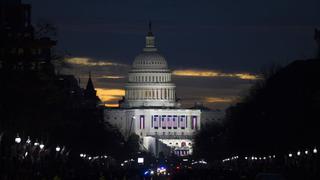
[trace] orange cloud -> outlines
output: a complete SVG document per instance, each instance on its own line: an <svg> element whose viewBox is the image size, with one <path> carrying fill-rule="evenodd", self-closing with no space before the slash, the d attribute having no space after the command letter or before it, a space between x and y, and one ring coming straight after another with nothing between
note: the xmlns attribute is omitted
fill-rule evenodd
<svg viewBox="0 0 320 180"><path fill-rule="evenodd" d="M122 79L126 77L124 76L119 76L111 75L108 75L99 77L98 78L114 79Z"/></svg>
<svg viewBox="0 0 320 180"><path fill-rule="evenodd" d="M91 58L85 57L70 57L72 58L67 58L65 59L67 63L69 63L73 65L77 65L90 66L126 66L128 65L112 62L113 61L103 60L95 60Z"/></svg>
<svg viewBox="0 0 320 180"><path fill-rule="evenodd" d="M173 73L173 75L180 76L184 76L201 77L215 77L219 76L219 72L213 71L208 71L192 70L174 70Z"/></svg>
<svg viewBox="0 0 320 180"><path fill-rule="evenodd" d="M175 70L173 71L173 75L177 76L181 76L198 77L224 77L237 78L245 80L255 80L259 79L259 76L257 75L252 74L248 73L225 73L213 70L194 70L190 69L188 70Z"/></svg>
<svg viewBox="0 0 320 180"><path fill-rule="evenodd" d="M230 103L234 100L231 98L227 98L213 97L206 97L205 100L206 102L211 103Z"/></svg>
<svg viewBox="0 0 320 180"><path fill-rule="evenodd" d="M107 107L119 107L119 104L104 104L106 108Z"/></svg>
<svg viewBox="0 0 320 180"><path fill-rule="evenodd" d="M108 102L112 103L121 99L125 94L125 90L121 89L108 89L100 88L96 88L97 94L98 96L102 101L103 102L107 103Z"/></svg>

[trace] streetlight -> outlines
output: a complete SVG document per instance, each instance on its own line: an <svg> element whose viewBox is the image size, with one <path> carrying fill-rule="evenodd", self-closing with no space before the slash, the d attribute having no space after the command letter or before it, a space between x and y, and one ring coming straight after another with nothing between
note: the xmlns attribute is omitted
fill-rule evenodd
<svg viewBox="0 0 320 180"><path fill-rule="evenodd" d="M300 150L299 152L298 150L297 155L300 156L301 154Z"/></svg>
<svg viewBox="0 0 320 180"><path fill-rule="evenodd" d="M34 146L39 146L39 142L36 140L34 144Z"/></svg>
<svg viewBox="0 0 320 180"><path fill-rule="evenodd" d="M306 150L305 152L306 156L308 154L308 150Z"/></svg>
<svg viewBox="0 0 320 180"><path fill-rule="evenodd" d="M315 154L317 153L317 149L315 147L313 150L314 155Z"/></svg>
<svg viewBox="0 0 320 180"><path fill-rule="evenodd" d="M31 142L30 137L29 135L28 138L26 142L28 144L32 143Z"/></svg>
<svg viewBox="0 0 320 180"><path fill-rule="evenodd" d="M57 151L55 152L59 152L61 149L58 145L55 150Z"/></svg>
<svg viewBox="0 0 320 180"><path fill-rule="evenodd" d="M292 157L293 156L292 153L289 153L289 157Z"/></svg>
<svg viewBox="0 0 320 180"><path fill-rule="evenodd" d="M18 133L16 139L15 137L15 142L19 144L21 141L21 137L20 139L19 135Z"/></svg>
<svg viewBox="0 0 320 180"><path fill-rule="evenodd" d="M46 146L42 143L39 145L40 149L42 149Z"/></svg>

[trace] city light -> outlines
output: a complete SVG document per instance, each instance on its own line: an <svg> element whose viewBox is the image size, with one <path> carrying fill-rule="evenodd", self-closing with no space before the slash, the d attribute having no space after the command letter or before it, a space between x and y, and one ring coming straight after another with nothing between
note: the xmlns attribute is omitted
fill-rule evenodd
<svg viewBox="0 0 320 180"><path fill-rule="evenodd" d="M17 133L17 137L15 138L15 142L19 144L21 141L21 139Z"/></svg>
<svg viewBox="0 0 320 180"><path fill-rule="evenodd" d="M40 146L40 149L43 149L44 148L44 144L40 144L39 148Z"/></svg>
<svg viewBox="0 0 320 180"><path fill-rule="evenodd" d="M297 155L300 156L301 154L300 150L299 152L298 150Z"/></svg>
<svg viewBox="0 0 320 180"><path fill-rule="evenodd" d="M137 162L140 164L143 164L144 162L144 158L138 158Z"/></svg>
<svg viewBox="0 0 320 180"><path fill-rule="evenodd" d="M315 147L313 150L314 155L315 154L317 153L317 149Z"/></svg>
<svg viewBox="0 0 320 180"><path fill-rule="evenodd" d="M59 152L61 149L58 145L55 150L57 151L55 152Z"/></svg>
<svg viewBox="0 0 320 180"><path fill-rule="evenodd" d="M291 157L293 156L290 152L288 156Z"/></svg>
<svg viewBox="0 0 320 180"><path fill-rule="evenodd" d="M305 152L306 156L308 153L307 149Z"/></svg>
<svg viewBox="0 0 320 180"><path fill-rule="evenodd" d="M28 138L26 142L28 144L32 143L31 142L29 135Z"/></svg>

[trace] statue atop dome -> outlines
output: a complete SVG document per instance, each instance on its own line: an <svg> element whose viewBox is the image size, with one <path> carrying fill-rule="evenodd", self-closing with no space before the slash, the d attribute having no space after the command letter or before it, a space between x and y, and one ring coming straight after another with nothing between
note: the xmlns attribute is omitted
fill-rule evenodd
<svg viewBox="0 0 320 180"><path fill-rule="evenodd" d="M155 38L152 31L152 24L150 20L149 25L149 30L146 37L146 45L144 49L142 50L148 52L153 52L157 51L157 48L155 46Z"/></svg>
<svg viewBox="0 0 320 180"><path fill-rule="evenodd" d="M153 36L152 29L152 23L153 22L149 21L149 27L148 36Z"/></svg>

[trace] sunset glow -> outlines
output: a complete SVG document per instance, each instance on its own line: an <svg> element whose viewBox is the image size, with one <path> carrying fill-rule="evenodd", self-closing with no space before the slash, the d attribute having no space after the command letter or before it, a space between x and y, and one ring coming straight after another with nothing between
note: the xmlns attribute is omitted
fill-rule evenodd
<svg viewBox="0 0 320 180"><path fill-rule="evenodd" d="M92 66L127 66L124 64L117 63L107 60L95 60L91 58L85 57L74 57L70 58L67 58L65 59L67 63L69 63L75 65Z"/></svg>
<svg viewBox="0 0 320 180"><path fill-rule="evenodd" d="M173 75L178 76L197 77L212 77L210 78L217 77L225 77L236 78L246 80L255 80L259 79L259 76L257 75L252 74L248 73L225 73L213 70L194 70L188 69L190 70L175 70L173 71Z"/></svg>
<svg viewBox="0 0 320 180"><path fill-rule="evenodd" d="M125 94L125 90L121 89L108 89L100 88L96 88L98 97L100 98L102 102L104 102L108 104L110 101L110 105L111 104L121 99Z"/></svg>
<svg viewBox="0 0 320 180"><path fill-rule="evenodd" d="M211 103L229 103L233 101L231 98L227 98L215 97L208 97L204 100L206 100L206 102Z"/></svg>

